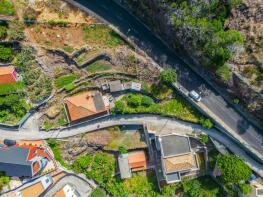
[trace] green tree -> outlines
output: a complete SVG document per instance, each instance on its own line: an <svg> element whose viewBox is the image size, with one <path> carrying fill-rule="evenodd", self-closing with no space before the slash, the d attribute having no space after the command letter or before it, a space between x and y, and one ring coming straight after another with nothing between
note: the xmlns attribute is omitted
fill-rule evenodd
<svg viewBox="0 0 263 197"><path fill-rule="evenodd" d="M159 79L162 83L167 84L175 83L177 81L177 77L176 70L174 69L166 69L162 71L161 72L159 78Z"/></svg>
<svg viewBox="0 0 263 197"><path fill-rule="evenodd" d="M140 95L134 94L130 94L128 97L128 105L132 107L137 107L141 105L142 101L142 99Z"/></svg>
<svg viewBox="0 0 263 197"><path fill-rule="evenodd" d="M113 110L113 113L123 113L123 112L125 108L125 104L123 100L120 100L115 102L115 106Z"/></svg>
<svg viewBox="0 0 263 197"><path fill-rule="evenodd" d="M189 197L200 197L201 193L201 185L199 181L197 180L192 180L190 181L183 181L182 184L183 191L189 195Z"/></svg>
<svg viewBox="0 0 263 197"><path fill-rule="evenodd" d="M209 139L208 135L204 134L200 134L199 137L201 143L206 144L208 143Z"/></svg>
<svg viewBox="0 0 263 197"><path fill-rule="evenodd" d="M209 129L213 127L213 124L211 120L207 118L201 118L200 121L201 125L205 128L208 128Z"/></svg>
<svg viewBox="0 0 263 197"><path fill-rule="evenodd" d="M217 163L219 170L222 174L221 179L226 183L230 183L237 184L241 182L241 181L245 181L249 179L252 172L251 170L245 162L241 159L235 155L219 155L217 159Z"/></svg>
<svg viewBox="0 0 263 197"><path fill-rule="evenodd" d="M153 103L154 105L154 103L153 99L147 96L143 96L141 100L141 104L146 107L148 107L152 105Z"/></svg>

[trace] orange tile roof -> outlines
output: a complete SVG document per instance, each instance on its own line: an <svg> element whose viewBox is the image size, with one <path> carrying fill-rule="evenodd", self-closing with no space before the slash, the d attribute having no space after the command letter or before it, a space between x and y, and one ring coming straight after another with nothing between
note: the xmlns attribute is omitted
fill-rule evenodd
<svg viewBox="0 0 263 197"><path fill-rule="evenodd" d="M4 84L16 82L16 79L14 75L13 74L13 73L15 70L14 66L7 66L5 67L0 67L0 84Z"/></svg>
<svg viewBox="0 0 263 197"><path fill-rule="evenodd" d="M129 165L131 169L131 170L135 171L133 170L139 169L141 170L146 169L146 165L147 167L145 152L143 151L136 151L128 153L128 157Z"/></svg>
<svg viewBox="0 0 263 197"><path fill-rule="evenodd" d="M54 193L56 194L52 196L54 197L66 197L65 193L64 192L63 188L61 189L56 193Z"/></svg>
<svg viewBox="0 0 263 197"><path fill-rule="evenodd" d="M164 163L165 169L167 173L171 172L175 172L180 171L192 169L197 167L196 165L196 161L195 154L194 156L191 152L190 154L181 155L167 158L164 159Z"/></svg>
<svg viewBox="0 0 263 197"><path fill-rule="evenodd" d="M39 182L35 184L25 188L21 190L22 197L26 197L33 196L31 197L39 196L39 194L41 194L44 190L44 188L41 182Z"/></svg>
<svg viewBox="0 0 263 197"><path fill-rule="evenodd" d="M103 102L103 101L101 93L100 93L97 91L88 91L90 92L85 92L81 94L74 96L66 98L65 97L65 101L68 112L69 117L71 121L73 121L90 116L96 114L106 111L107 111L106 106L105 108L104 102L103 105L103 109L99 110L96 108L96 104L94 98L95 95L99 94L101 98L102 102Z"/></svg>

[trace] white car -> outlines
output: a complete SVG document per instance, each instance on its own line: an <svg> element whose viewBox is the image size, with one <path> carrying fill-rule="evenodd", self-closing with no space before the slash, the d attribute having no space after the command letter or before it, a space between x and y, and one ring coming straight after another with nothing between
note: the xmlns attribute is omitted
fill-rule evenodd
<svg viewBox="0 0 263 197"><path fill-rule="evenodd" d="M201 96L195 91L193 90L189 92L189 96L194 100L197 102L201 101Z"/></svg>

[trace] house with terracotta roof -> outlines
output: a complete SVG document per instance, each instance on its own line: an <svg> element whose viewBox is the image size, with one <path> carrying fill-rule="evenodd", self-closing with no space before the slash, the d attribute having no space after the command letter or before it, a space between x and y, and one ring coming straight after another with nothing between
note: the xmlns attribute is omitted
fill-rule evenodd
<svg viewBox="0 0 263 197"><path fill-rule="evenodd" d="M199 166L196 154L191 148L189 137L175 134L171 134L158 136L156 138L156 150L157 158L156 156L157 170L158 174L157 175L160 185L170 184L181 181L182 177L188 177L197 176L199 173Z"/></svg>
<svg viewBox="0 0 263 197"><path fill-rule="evenodd" d="M13 66L3 66L5 67L0 67L0 84L6 84L13 83L17 81L18 76L15 70L15 67Z"/></svg>
<svg viewBox="0 0 263 197"><path fill-rule="evenodd" d="M84 92L80 94L73 96L65 98L64 101L66 111L68 119L71 122L78 122L84 120L92 119L109 114L109 109L105 106L104 101L102 95L99 91L87 91L89 92Z"/></svg>
<svg viewBox="0 0 263 197"><path fill-rule="evenodd" d="M148 169L147 168L147 163L146 156L144 151L131 151L130 153L124 154L119 155L118 160L119 169L120 173L122 179L129 178L132 176L132 172L140 171Z"/></svg>
<svg viewBox="0 0 263 197"><path fill-rule="evenodd" d="M48 153L42 148L33 146L26 145L20 146L19 145L11 146L0 145L0 171L4 171L7 176L24 177L32 177L40 173L42 170L46 165L50 159L50 157Z"/></svg>

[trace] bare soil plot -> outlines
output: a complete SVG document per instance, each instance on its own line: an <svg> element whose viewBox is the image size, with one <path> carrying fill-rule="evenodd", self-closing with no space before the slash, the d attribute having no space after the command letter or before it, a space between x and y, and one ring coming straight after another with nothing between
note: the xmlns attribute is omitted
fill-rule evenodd
<svg viewBox="0 0 263 197"><path fill-rule="evenodd" d="M31 42L44 46L48 48L59 48L64 49L69 46L76 49L87 44L83 33L83 29L82 25L68 25L68 27L48 27L47 25L39 24L37 25L31 26L27 28Z"/></svg>

